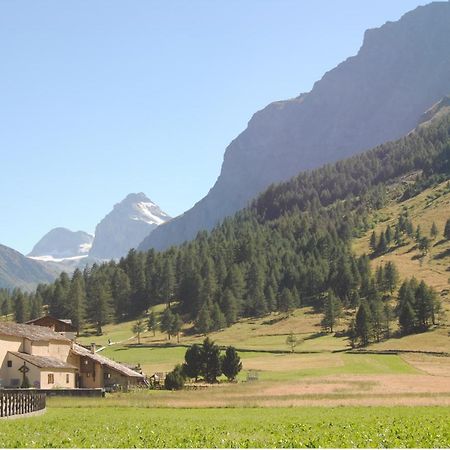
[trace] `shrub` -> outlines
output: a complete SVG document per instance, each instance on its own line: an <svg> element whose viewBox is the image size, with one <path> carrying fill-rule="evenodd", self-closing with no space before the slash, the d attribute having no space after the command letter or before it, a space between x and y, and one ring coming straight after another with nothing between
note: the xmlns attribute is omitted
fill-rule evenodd
<svg viewBox="0 0 450 450"><path fill-rule="evenodd" d="M185 375L184 373L181 365L177 365L174 369L173 371L168 373L165 379L165 388L168 390L180 390L184 388L185 380Z"/></svg>

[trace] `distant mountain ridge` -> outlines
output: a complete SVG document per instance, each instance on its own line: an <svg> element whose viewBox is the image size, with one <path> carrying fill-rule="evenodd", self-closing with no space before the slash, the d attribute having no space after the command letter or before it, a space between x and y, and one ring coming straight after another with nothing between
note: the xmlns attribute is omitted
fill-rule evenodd
<svg viewBox="0 0 450 450"><path fill-rule="evenodd" d="M4 245L0 245L0 288L6 288L11 289L18 287L27 290L35 288L37 284L50 282L54 280L55 275L42 264L38 262L26 257L20 253Z"/></svg>
<svg viewBox="0 0 450 450"><path fill-rule="evenodd" d="M245 130L227 147L219 179L207 195L188 211L151 232L140 245L139 250L153 248L160 250L194 238L198 231L212 228L225 217L245 206L254 197L272 183L286 180L302 170L314 168L328 162L336 161L405 135L416 126L425 111L450 92L450 2L435 2L407 13L398 22L388 22L379 28L366 31L362 47L356 56L351 57L323 76L308 93L291 100L274 102L254 115Z"/></svg>
<svg viewBox="0 0 450 450"><path fill-rule="evenodd" d="M94 237L83 231L72 232L66 228L59 227L52 230L42 237L27 256L42 261L60 261L66 259L79 259L87 257L93 241Z"/></svg>
<svg viewBox="0 0 450 450"><path fill-rule="evenodd" d="M113 210L97 225L95 235L89 255L91 258L104 259L116 259L126 255L131 248L136 248L144 238L154 229L160 225L171 219L169 215L162 211L160 207L150 200L143 192L130 194L123 200L114 206Z"/></svg>

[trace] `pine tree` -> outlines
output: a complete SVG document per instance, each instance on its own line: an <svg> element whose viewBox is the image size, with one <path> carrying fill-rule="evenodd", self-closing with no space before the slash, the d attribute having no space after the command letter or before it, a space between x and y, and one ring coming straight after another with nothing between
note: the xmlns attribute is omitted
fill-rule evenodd
<svg viewBox="0 0 450 450"><path fill-rule="evenodd" d="M225 316L217 303L214 303L211 312L212 330L216 331L222 329L226 327L226 320Z"/></svg>
<svg viewBox="0 0 450 450"><path fill-rule="evenodd" d="M168 335L168 336L169 341L171 337L172 323L173 325L174 316L170 308L166 308L163 313L161 317L160 326L161 332L169 334Z"/></svg>
<svg viewBox="0 0 450 450"><path fill-rule="evenodd" d="M362 302L357 312L355 322L355 332L356 338L360 340L362 346L367 346L370 341L372 333L372 324L370 310L366 302Z"/></svg>
<svg viewBox="0 0 450 450"><path fill-rule="evenodd" d="M67 295L69 290L70 280L66 282L67 274L62 273L59 278L55 282L53 292L49 304L49 314L57 318L65 318L68 316L67 311Z"/></svg>
<svg viewBox="0 0 450 450"><path fill-rule="evenodd" d="M207 338L203 341L202 350L202 360L203 362L202 373L206 381L210 383L214 383L217 382L217 377L222 374L221 362L220 353L220 349L213 341Z"/></svg>
<svg viewBox="0 0 450 450"><path fill-rule="evenodd" d="M183 366L183 369L187 377L194 378L196 382L198 378L202 373L203 361L203 353L202 348L199 344L194 344L190 347L189 347L185 354L185 362Z"/></svg>
<svg viewBox="0 0 450 450"><path fill-rule="evenodd" d="M372 251L374 254L377 250L377 242L378 244L377 236L374 230L371 235L369 244Z"/></svg>
<svg viewBox="0 0 450 450"><path fill-rule="evenodd" d="M416 315L412 306L409 302L407 302L401 306L399 317L399 324L403 334L408 334L412 333L415 329L416 325Z"/></svg>
<svg viewBox="0 0 450 450"><path fill-rule="evenodd" d="M168 257L165 260L163 273L162 271L161 275L161 290L162 300L167 303L167 305L170 309L170 303L174 296L175 288L175 278L173 266L171 261Z"/></svg>
<svg viewBox="0 0 450 450"><path fill-rule="evenodd" d="M439 232L439 231L435 222L433 222L431 227L430 234L433 239L434 239L438 236Z"/></svg>
<svg viewBox="0 0 450 450"><path fill-rule="evenodd" d="M136 321L132 328L132 332L136 335L137 335L138 345L142 344L141 343L141 339L140 341L141 335L141 334L145 332L146 330L146 328L143 320L141 319L140 319Z"/></svg>
<svg viewBox="0 0 450 450"><path fill-rule="evenodd" d="M387 301L384 305L384 309L385 327L386 337L388 340L391 336L391 323L394 317L393 311L391 307Z"/></svg>
<svg viewBox="0 0 450 450"><path fill-rule="evenodd" d="M242 368L242 363L238 354L235 348L230 345L226 350L225 354L222 358L221 362L222 370L223 374L227 377L229 381L235 381L236 377Z"/></svg>
<svg viewBox="0 0 450 450"><path fill-rule="evenodd" d="M182 329L183 323L183 322L179 314L175 313L176 314L173 314L172 322L169 331L170 335L177 337L177 341L179 344L180 340L180 333Z"/></svg>
<svg viewBox="0 0 450 450"><path fill-rule="evenodd" d="M1 314L5 317L9 314L10 310L10 308L8 298L5 298L1 304Z"/></svg>
<svg viewBox="0 0 450 450"><path fill-rule="evenodd" d="M18 323L23 323L27 321L28 319L28 311L27 304L25 296L22 292L20 292L15 296L14 303L14 318L17 324Z"/></svg>
<svg viewBox="0 0 450 450"><path fill-rule="evenodd" d="M341 258L338 263L338 265L335 278L333 282L333 290L335 291L339 298L343 299L348 300L351 291L355 288L357 284L355 279L355 275L352 273L350 261L346 258Z"/></svg>
<svg viewBox="0 0 450 450"><path fill-rule="evenodd" d="M390 261L388 261L385 266L384 269L384 278L386 290L390 292L392 294L398 285L399 275L398 271L394 263Z"/></svg>
<svg viewBox="0 0 450 450"><path fill-rule="evenodd" d="M407 219L405 223L405 231L407 235L411 238L413 237L414 231L413 224L411 220Z"/></svg>
<svg viewBox="0 0 450 450"><path fill-rule="evenodd" d="M276 311L277 309L277 297L274 289L271 284L267 285L264 292L267 304L269 311ZM298 296L298 300L300 303L301 305L301 301L300 296Z"/></svg>
<svg viewBox="0 0 450 450"><path fill-rule="evenodd" d="M432 319L434 304L432 291L427 286L424 281L421 281L416 291L415 296L415 311L417 319L419 326L423 329L427 328Z"/></svg>
<svg viewBox="0 0 450 450"><path fill-rule="evenodd" d="M430 239L426 236L421 236L418 242L418 247L420 251L421 249L422 255L426 255L428 253L431 246L431 244Z"/></svg>
<svg viewBox="0 0 450 450"><path fill-rule="evenodd" d="M380 235L380 237L377 248L377 252L378 254L382 254L386 253L388 249L388 245L386 240L385 233L382 231Z"/></svg>
<svg viewBox="0 0 450 450"><path fill-rule="evenodd" d="M371 301L370 305L371 315L371 321L373 333L377 342L380 342L386 330L385 327L386 323L386 319L385 315L384 306L380 298L378 297Z"/></svg>
<svg viewBox="0 0 450 450"><path fill-rule="evenodd" d="M420 224L418 224L414 236L416 242L419 242L422 237L422 233Z"/></svg>
<svg viewBox="0 0 450 450"><path fill-rule="evenodd" d="M137 253L135 249L131 249L128 254L126 260L126 264L127 268L126 272L129 278L131 293L131 298L129 316L134 317L139 316L142 312L148 308L150 302L147 296L145 273L145 263L143 254Z"/></svg>
<svg viewBox="0 0 450 450"><path fill-rule="evenodd" d="M153 332L153 336L155 336L157 328L157 320L154 311L151 311L148 318L147 325L148 330L152 331Z"/></svg>
<svg viewBox="0 0 450 450"><path fill-rule="evenodd" d="M233 265L230 270L227 278L225 282L225 286L229 288L233 294L234 298L240 303L244 297L245 291L245 279L243 273L241 269L238 265Z"/></svg>
<svg viewBox="0 0 450 450"><path fill-rule="evenodd" d="M387 225L385 233L385 238L388 245L391 243L393 237L392 235L392 231L390 225Z"/></svg>
<svg viewBox="0 0 450 450"><path fill-rule="evenodd" d="M36 292L33 296L31 303L30 316L29 314L30 319L35 319L41 317L43 314L43 303L41 294L37 291Z"/></svg>
<svg viewBox="0 0 450 450"><path fill-rule="evenodd" d="M114 303L115 315L117 320L123 320L131 316L135 313L132 308L131 295L131 286L129 277L125 271L120 268L117 268L114 273L112 280L111 287L111 291Z"/></svg>
<svg viewBox="0 0 450 450"><path fill-rule="evenodd" d="M199 333L203 334L207 334L212 328L213 324L211 318L211 314L209 308L207 304L204 304L202 308L200 310L195 322L195 327Z"/></svg>
<svg viewBox="0 0 450 450"><path fill-rule="evenodd" d="M324 305L323 309L324 313L324 316L322 320L322 326L324 329L333 333L334 327L337 323L342 314L342 305L340 301L330 289L324 301Z"/></svg>
<svg viewBox="0 0 450 450"><path fill-rule="evenodd" d="M394 236L394 241L397 246L401 246L403 243L403 238L402 233L399 226L398 225L395 227Z"/></svg>
<svg viewBox="0 0 450 450"><path fill-rule="evenodd" d="M378 266L375 274L376 282L377 289L383 292L386 290L385 287L385 273L384 268L381 264L380 266Z"/></svg>
<svg viewBox="0 0 450 450"><path fill-rule="evenodd" d="M76 328L78 336L81 329L85 323L86 310L87 306L85 284L83 276L80 270L76 269L72 277L70 288L68 294L69 317L72 321L72 323Z"/></svg>
<svg viewBox="0 0 450 450"><path fill-rule="evenodd" d="M449 218L446 222L444 229L444 231L443 235L446 240L450 240L450 220Z"/></svg>
<svg viewBox="0 0 450 450"><path fill-rule="evenodd" d="M103 335L102 327L111 321L113 315L112 296L108 286L104 279L100 278L100 277L91 281L94 285L91 289L91 300L88 308L91 319L95 325L97 330L97 335Z"/></svg>
<svg viewBox="0 0 450 450"><path fill-rule="evenodd" d="M291 291L287 288L284 288L280 295L280 297L278 305L278 309L283 312L287 312L294 308L295 304L294 302L294 298Z"/></svg>
<svg viewBox="0 0 450 450"><path fill-rule="evenodd" d="M239 310L238 303L231 289L227 288L224 293L224 296L222 302L225 316L227 325L231 325L237 321Z"/></svg>
<svg viewBox="0 0 450 450"><path fill-rule="evenodd" d="M251 266L248 274L247 285L247 304L249 313L258 316L262 316L268 312L267 303L265 299L264 292L264 275L263 270L260 264L253 262Z"/></svg>

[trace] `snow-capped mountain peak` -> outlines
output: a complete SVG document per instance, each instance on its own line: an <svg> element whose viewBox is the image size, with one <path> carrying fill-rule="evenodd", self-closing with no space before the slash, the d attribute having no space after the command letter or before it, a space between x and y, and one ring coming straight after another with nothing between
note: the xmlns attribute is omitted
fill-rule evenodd
<svg viewBox="0 0 450 450"><path fill-rule="evenodd" d="M145 237L158 226L166 222L172 218L158 207L159 206L148 198L143 192L128 194L124 200L114 206L112 211L97 225L93 245L91 250L89 256L101 259L115 259L125 255L132 248L136 248Z"/></svg>

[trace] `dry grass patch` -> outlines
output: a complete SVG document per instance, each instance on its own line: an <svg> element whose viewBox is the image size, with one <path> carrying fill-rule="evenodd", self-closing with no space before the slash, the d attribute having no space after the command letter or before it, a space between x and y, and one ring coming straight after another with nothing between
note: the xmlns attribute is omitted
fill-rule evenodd
<svg viewBox="0 0 450 450"><path fill-rule="evenodd" d="M450 357L446 357L423 354L414 354L411 353L407 354L403 354L401 357L411 365L415 367L419 370L425 373L442 377L450 377ZM448 380L449 385L450 384L450 380Z"/></svg>
<svg viewBox="0 0 450 450"><path fill-rule="evenodd" d="M397 338L392 338L383 342L372 344L369 348L372 350L398 350L432 352L443 352L450 353L450 327L440 327L423 333L422 333L405 336Z"/></svg>

